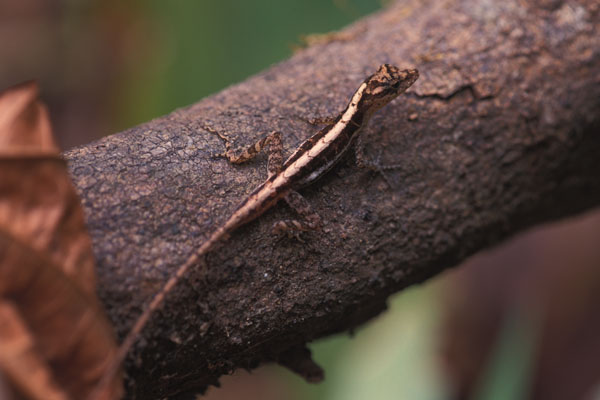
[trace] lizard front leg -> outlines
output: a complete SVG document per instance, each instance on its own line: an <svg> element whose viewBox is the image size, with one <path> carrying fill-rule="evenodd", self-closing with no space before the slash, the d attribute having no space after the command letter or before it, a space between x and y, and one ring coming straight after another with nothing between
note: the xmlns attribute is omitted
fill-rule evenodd
<svg viewBox="0 0 600 400"><path fill-rule="evenodd" d="M251 160L266 146L268 146L268 174L269 178L280 171L283 163L283 150L281 134L279 131L273 131L265 137L261 139L238 154L231 147L231 143L225 140L226 152L219 155L226 157L232 164L240 164Z"/></svg>

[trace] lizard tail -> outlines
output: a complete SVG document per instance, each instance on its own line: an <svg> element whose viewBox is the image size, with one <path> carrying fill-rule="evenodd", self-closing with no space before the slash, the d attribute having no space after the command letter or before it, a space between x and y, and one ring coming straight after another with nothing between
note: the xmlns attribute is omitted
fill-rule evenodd
<svg viewBox="0 0 600 400"><path fill-rule="evenodd" d="M98 400L103 398L104 391L108 386L118 372L123 361L139 335L156 309L161 305L168 294L191 267L197 264L201 257L210 251L217 242L227 234L227 229L223 227L214 232L208 240L204 242L202 246L188 258L186 262L180 266L153 298L150 303L139 317L117 350L98 383L88 398L90 400Z"/></svg>

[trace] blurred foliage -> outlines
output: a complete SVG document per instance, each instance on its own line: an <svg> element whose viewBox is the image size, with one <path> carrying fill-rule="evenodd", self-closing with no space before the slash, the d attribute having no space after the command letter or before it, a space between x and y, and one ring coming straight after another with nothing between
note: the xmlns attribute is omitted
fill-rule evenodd
<svg viewBox="0 0 600 400"><path fill-rule="evenodd" d="M536 346L538 339L537 334L540 328L537 320L541 314L538 310L531 310L527 312L528 304L519 304L508 310L507 315L503 322L487 366L475 392L474 399L479 400L498 400L509 399L516 400L528 398L531 388L529 387L532 380Z"/></svg>
<svg viewBox="0 0 600 400"><path fill-rule="evenodd" d="M423 286L414 287L394 296L389 302L389 310L358 330L354 335L341 335L318 341L311 346L315 361L325 368L326 380L318 385L308 385L298 378L289 378L291 383L297 387L298 399L325 400L352 400L375 399L381 400L404 399L435 400L447 399L448 395L445 382L438 365L436 344L439 340L439 317L440 307L437 294L440 285L436 283Z"/></svg>
<svg viewBox="0 0 600 400"><path fill-rule="evenodd" d="M192 103L231 84L242 80L291 55L293 46L299 44L301 35L327 32L339 29L364 15L380 8L382 0L288 0L282 1L260 0L176 0L172 1L68 0L0 0L0 89L31 79L39 79L44 102L48 104L59 142L64 149L81 144L163 115L175 109Z"/></svg>
<svg viewBox="0 0 600 400"><path fill-rule="evenodd" d="M291 55L293 45L299 44L301 35L325 32L339 29L360 17L379 8L381 0L343 0L333 1L311 0L292 0L282 1L260 0L247 1L239 0L180 0L168 2L157 0L138 2L138 7L146 22L145 49L140 59L135 60L136 67L123 83L123 92L118 103L121 125L127 126L139 123L171 111L175 108L190 104L235 82L240 81Z"/></svg>

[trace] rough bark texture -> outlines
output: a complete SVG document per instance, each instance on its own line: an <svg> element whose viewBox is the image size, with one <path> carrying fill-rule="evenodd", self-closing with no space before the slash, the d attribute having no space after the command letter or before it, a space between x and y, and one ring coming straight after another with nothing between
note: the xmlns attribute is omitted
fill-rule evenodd
<svg viewBox="0 0 600 400"><path fill-rule="evenodd" d="M358 84L382 62L420 69L421 77L414 87L379 113L365 130L366 154L383 165L399 164L398 168L380 173L357 168L350 157L323 180L303 192L324 220L324 230L303 235L304 243L286 239L274 242L269 229L277 219L289 217L290 210L281 204L232 236L228 242L207 257L208 269L197 268L178 287L145 330L127 364L130 396L140 398L176 397L199 390L237 367L252 367L313 339L352 328L384 310L388 295L430 277L527 227L584 211L600 203L600 13L597 0L564 1L472 0L440 1L402 1L349 27L339 39L309 48L257 76L187 108L65 154L83 200L99 266L99 292L120 335L124 335L147 302L169 276L246 195L265 178L265 157L245 166L234 166L212 156L225 148L215 131L228 136L235 146L246 146L273 129L282 131L288 152L317 129L302 120L339 113Z"/></svg>

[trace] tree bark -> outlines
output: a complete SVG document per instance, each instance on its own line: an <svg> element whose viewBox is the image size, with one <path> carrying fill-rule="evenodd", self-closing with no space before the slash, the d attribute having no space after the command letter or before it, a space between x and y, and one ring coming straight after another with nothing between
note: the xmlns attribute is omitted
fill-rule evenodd
<svg viewBox="0 0 600 400"><path fill-rule="evenodd" d="M325 178L302 192L325 222L322 231L302 234L303 243L292 239L275 240L269 231L274 222L292 213L282 204L240 230L207 258L207 267L193 270L155 314L126 363L130 398L178 397L200 390L238 367L253 367L261 362L279 359L314 339L353 328L383 311L389 295L456 265L469 256L531 226L580 213L600 203L600 13L597 0L564 1L554 0L493 2L482 0L427 1L399 1L380 13L359 21L328 41L298 52L286 62L184 109L66 153L74 180L82 199L97 258L100 295L121 338L168 277L266 176L266 157L244 166L234 166L213 156L224 150L223 134L236 147L247 146L270 131L281 130L288 152L317 130L305 120L338 114L361 81L382 63L418 68L422 76L412 88L377 114L363 133L366 154L380 170L359 169L349 156Z"/></svg>

